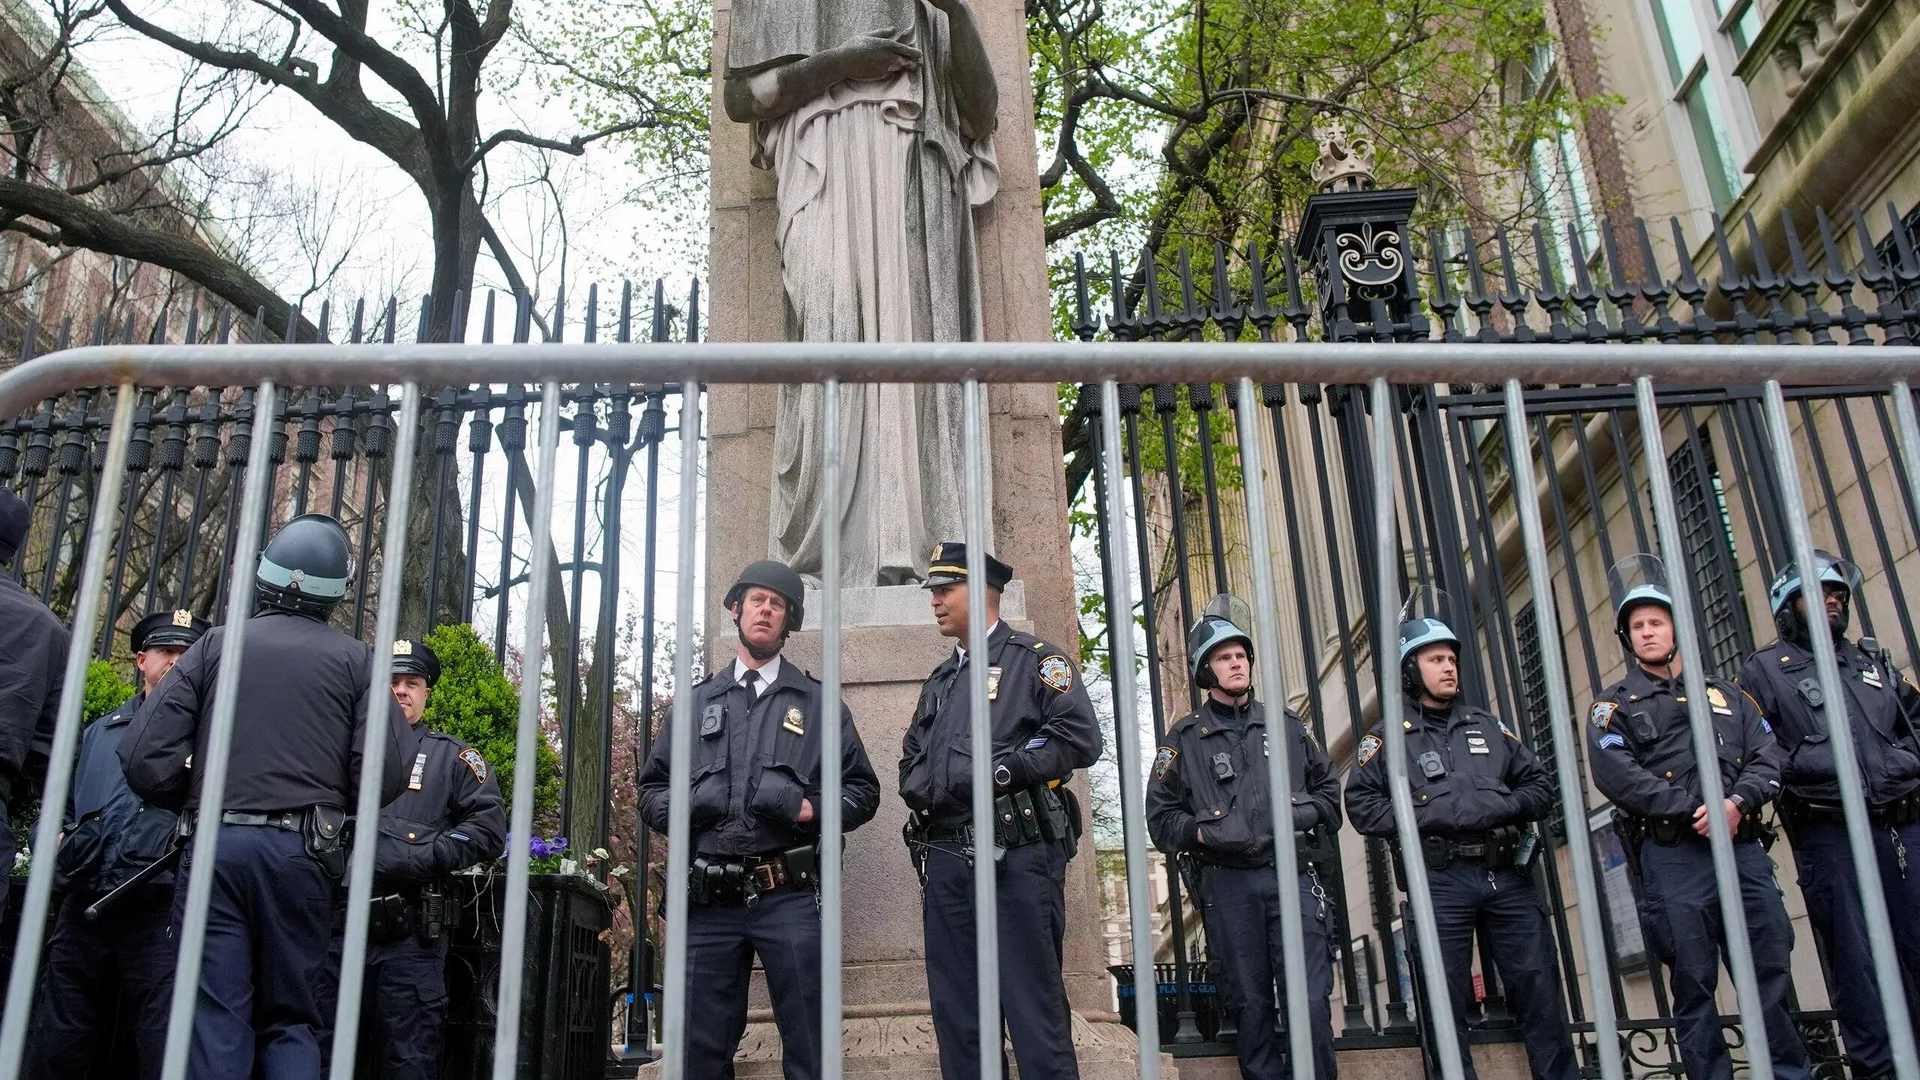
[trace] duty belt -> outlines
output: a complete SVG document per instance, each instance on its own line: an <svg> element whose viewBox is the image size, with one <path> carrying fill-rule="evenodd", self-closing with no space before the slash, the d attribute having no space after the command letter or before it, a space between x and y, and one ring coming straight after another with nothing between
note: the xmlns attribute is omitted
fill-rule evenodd
<svg viewBox="0 0 1920 1080"><path fill-rule="evenodd" d="M1675 817L1632 818L1630 828L1637 830L1640 839L1649 840L1661 846L1674 846L1697 836L1690 817ZM1743 815L1739 828L1735 830L1732 838L1737 844L1757 841L1770 845L1773 838L1770 827L1761 821L1757 812Z"/></svg>
<svg viewBox="0 0 1920 1080"><path fill-rule="evenodd" d="M1442 869L1452 861L1465 861L1483 863L1490 869L1500 869L1514 864L1521 838L1519 829L1504 829L1492 834L1471 834L1464 836L1425 836L1421 843L1423 860L1430 869Z"/></svg>
<svg viewBox="0 0 1920 1080"><path fill-rule="evenodd" d="M784 889L812 888L817 880L817 846L809 844L785 850L746 856L701 855L696 857L689 871L688 883L689 899L697 904L714 905L750 903L760 895Z"/></svg>
<svg viewBox="0 0 1920 1080"><path fill-rule="evenodd" d="M220 818L222 826L272 827L284 831L299 833L305 828L308 810L276 812L224 811ZM181 816L179 831L181 836L191 836L198 813L190 812Z"/></svg>
<svg viewBox="0 0 1920 1080"><path fill-rule="evenodd" d="M1845 818L1841 803L1793 797L1782 801L1781 808L1784 816L1791 820L1819 823L1844 823ZM1876 825L1900 827L1920 820L1920 793L1906 795L1893 801L1869 808L1869 821Z"/></svg>

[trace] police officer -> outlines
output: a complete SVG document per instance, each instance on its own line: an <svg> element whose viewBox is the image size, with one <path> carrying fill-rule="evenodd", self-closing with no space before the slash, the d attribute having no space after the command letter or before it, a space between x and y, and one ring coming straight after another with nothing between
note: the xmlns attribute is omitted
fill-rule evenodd
<svg viewBox="0 0 1920 1080"><path fill-rule="evenodd" d="M1552 931L1529 869L1537 839L1531 825L1551 812L1554 780L1508 726L1486 710L1459 701L1458 638L1444 622L1425 617L1401 624L1399 653L1403 699L1398 720L1404 728L1415 819L1421 838L1421 851L1396 853L1399 858L1421 858L1427 866L1437 933L1453 998L1464 1075L1475 1077L1463 1019L1475 999L1470 961L1477 930L1485 933L1525 1039L1532 1075L1538 1080L1574 1080L1579 1075L1558 978ZM1377 728L1359 741L1346 807L1357 829L1368 836L1395 837L1382 736Z"/></svg>
<svg viewBox="0 0 1920 1080"><path fill-rule="evenodd" d="M7 706L0 718L0 873L11 873L16 853L9 808L29 798L31 789L39 787L47 767L67 657L69 634L59 620L8 573L0 568L0 698ZM13 491L0 487L0 567L11 566L28 534L31 510ZM0 916L6 911L6 891L0 888Z"/></svg>
<svg viewBox="0 0 1920 1080"><path fill-rule="evenodd" d="M1079 807L1064 783L1074 771L1095 763L1103 744L1091 700L1067 651L1000 622L1000 596L1013 570L990 554L985 555L988 638L986 679L993 734L991 747L996 836L975 838L972 829L972 760L967 558L965 544L949 541L934 550L925 584L939 632L962 643L926 680L904 741L899 777L901 795L911 811L905 837L923 881L923 916L929 996L945 1080L971 1080L978 1075L980 1050L972 860L978 856L996 859L1002 1012L1021 1076L1033 1080L1078 1076L1062 970L1065 927L1064 877L1080 831Z"/></svg>
<svg viewBox="0 0 1920 1080"><path fill-rule="evenodd" d="M1724 938L1709 836L1711 809L1704 804L1664 569L1653 556L1640 555L1623 563L1646 569L1616 575L1616 634L1630 656L1626 677L1604 690L1590 710L1587 736L1594 783L1627 816L1626 839L1637 860L1642 880L1641 919L1652 947L1670 969L1676 1035L1689 1080L1732 1080L1732 1061L1722 1036L1715 990ZM1792 931L1772 870L1759 817L1762 806L1779 794L1779 751L1761 709L1732 683L1708 677L1705 692L1715 731L1725 800L1720 810L1734 839L1735 861L1775 1076L1785 1080L1808 1077L1808 1056L1790 1012Z"/></svg>
<svg viewBox="0 0 1920 1080"><path fill-rule="evenodd" d="M136 695L90 725L83 734L55 866L63 891L43 961L35 1035L30 1044L30 1074L44 1079L87 1076L91 1059L111 1031L117 1004L131 1029L141 1080L155 1080L161 1071L176 952L170 930L173 884L171 869L153 865L171 858L178 818L170 811L144 803L127 786L116 752L138 706L190 645L202 637L211 624L185 610L153 612L136 623L129 634L139 688ZM98 902L95 919L85 913Z"/></svg>
<svg viewBox="0 0 1920 1080"><path fill-rule="evenodd" d="M388 739L381 801L390 801L404 790L420 741L390 693L368 694L372 649L325 623L352 583L354 569L346 530L330 516L304 515L286 524L267 544L256 571L256 612L249 620L236 693L230 760L188 1071L193 1080L310 1080L319 1073L330 1017L323 1013L329 984L326 961L348 853L343 837L348 807L355 805L366 730ZM130 788L151 803L184 810L190 828L200 797L196 762L204 761L225 629L216 627L190 648L139 707L118 751ZM176 881L173 922L182 924L193 849L190 839Z"/></svg>
<svg viewBox="0 0 1920 1080"><path fill-rule="evenodd" d="M452 736L421 725L429 696L442 671L436 654L423 642L403 639L392 642L392 690L408 721L420 734L419 749L408 764L406 790L381 810L365 981L365 1003L380 1050L381 1076L387 1080L438 1080L447 1000L445 960L454 901L449 874L500 856L508 825L496 777L479 751Z"/></svg>
<svg viewBox="0 0 1920 1080"><path fill-rule="evenodd" d="M1252 693L1253 642L1249 635L1227 616L1203 616L1188 638L1193 682L1208 694L1200 708L1176 721L1159 743L1146 796L1147 822L1156 846L1185 865L1202 909L1213 973L1236 1009L1239 1033L1236 1048L1244 1080L1285 1080L1291 1075L1276 1027L1275 988L1283 963L1267 749L1270 734L1264 706ZM1290 813L1296 840L1309 1012L1316 1078L1330 1080L1337 1074L1329 1006L1332 983L1330 913L1318 866L1332 857L1341 814L1341 783L1301 716L1285 709L1281 737L1289 739Z"/></svg>
<svg viewBox="0 0 1920 1080"><path fill-rule="evenodd" d="M1840 805L1838 779L1828 732L1825 694L1814 667L1808 619L1824 613L1831 631L1894 939L1893 951L1909 987L1920 986L1920 868L1909 863L1920 856L1920 748L1915 732L1920 722L1920 692L1893 669L1889 656L1870 640L1845 641L1851 605L1862 583L1857 567L1826 552L1816 552L1820 611L1811 613L1800 576L1792 563L1776 576L1768 593L1779 638L1747 659L1738 681L1768 715L1783 757L1780 817L1791 841L1810 924L1824 958L1829 992L1856 1075L1892 1076L1894 1065L1855 873Z"/></svg>
<svg viewBox="0 0 1920 1080"><path fill-rule="evenodd" d="M754 955L760 956L784 1052L786 1080L811 1080L821 1075L820 928L818 886L818 845L823 768L821 738L821 683L780 656L786 639L803 624L803 584L796 573L780 562L760 561L744 568L723 599L739 633L735 661L695 687L690 808L693 859L688 875L686 1075L729 1078L747 1020L749 979ZM871 820L878 807L878 782L844 702L837 721L842 727L842 828L849 832ZM671 734L663 732L650 753L639 783L640 811L651 830L668 831Z"/></svg>

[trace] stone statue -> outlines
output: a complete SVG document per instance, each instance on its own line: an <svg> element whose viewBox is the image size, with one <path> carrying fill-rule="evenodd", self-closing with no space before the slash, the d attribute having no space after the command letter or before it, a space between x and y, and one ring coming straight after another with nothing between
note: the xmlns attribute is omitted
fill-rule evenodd
<svg viewBox="0 0 1920 1080"><path fill-rule="evenodd" d="M776 173L777 225L791 339L810 341L967 341L982 337L972 209L993 199L999 184L992 138L996 124L997 88L969 0L734 0L725 58L724 105L732 120L754 124L754 165ZM939 540L964 535L959 387L886 384L841 387L842 582L850 587L909 583L922 577L928 554ZM823 388L809 384L779 389L768 552L816 581L821 565L820 431Z"/></svg>

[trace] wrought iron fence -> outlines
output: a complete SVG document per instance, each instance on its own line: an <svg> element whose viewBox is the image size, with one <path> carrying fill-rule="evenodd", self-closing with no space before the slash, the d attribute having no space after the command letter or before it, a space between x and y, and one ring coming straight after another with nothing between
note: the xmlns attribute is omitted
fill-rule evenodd
<svg viewBox="0 0 1920 1080"><path fill-rule="evenodd" d="M1870 524L1895 575L1897 530L1912 527L1920 431L1910 387L1920 364L1897 288L1920 273L1911 251L1806 292L1772 273L1628 285L1619 259L1608 259L1615 290L1556 286L1542 254L1543 285L1522 291L1505 256L1506 291L1486 291L1475 255L1464 268L1472 287L1451 300L1445 244L1431 245L1436 284L1421 297L1401 210L1344 196L1315 204L1302 247L1314 281L1284 252L1271 296L1264 260L1216 254L1216 285L1204 302L1186 272L1182 310L1157 306L1158 274L1143 275L1148 314L1137 316L1120 281L1113 343L837 345L603 344L93 346L31 361L0 377L0 416L39 410L10 431L30 483L60 473L26 581L71 578L69 615L79 640L93 643L131 591L177 599L211 586L240 649L252 561L275 512L324 498L351 514L360 491L361 548L375 567L427 565L422 615L473 608L479 557L501 555L496 635L522 613L526 672L578 642L585 547L575 526L571 633L546 633L564 586L554 545L529 543L524 605L509 606L516 496L525 491L527 537L551 538L566 401L582 471L603 432L618 454L658 453L668 393L678 392L682 476L698 472L701 385L711 382L826 382L823 447L837 447L837 381L962 382L971 589L984 589L983 380L1088 382L1099 500L1133 955L1152 957L1138 733L1160 728L1170 711L1161 625L1192 618L1193 576L1252 586L1261 686L1294 688L1335 750L1395 688L1388 653L1399 598L1412 583L1438 582L1473 604L1468 688L1515 716L1557 772L1564 849L1543 881L1562 914L1560 953L1593 1072L1616 1080L1630 1062L1659 1062L1661 1015L1636 1016L1615 959L1622 932L1609 919L1566 919L1567 908L1604 914L1566 661L1573 641L1594 689L1605 666L1582 627L1594 605L1578 556L1584 510L1607 506L1607 468L1631 477L1636 434L1647 485L1624 483L1636 545L1686 554L1694 571L1723 569L1702 605L1734 603L1740 577L1789 556L1812 578L1813 524L1801 486L1800 447L1823 446L1818 423L1794 425L1788 402L1810 409L1878 407L1879 447L1850 427L1849 459L1895 470L1907 513ZM1343 957L1347 1035L1394 1036L1416 1019L1433 1043L1433 1071L1457 1078L1460 1067L1423 866L1407 859L1406 903L1399 911L1377 842L1347 879L1364 882L1387 979L1362 993L1354 957ZM664 974L668 1077L683 1076L691 694L675 693ZM823 1035L829 1076L840 1068L840 776L823 776ZM0 1032L0 1077L17 1076L52 867L34 862ZM167 1079L180 1080L210 881L198 859L188 883ZM528 850L509 852L497 1017L518 1017L527 927ZM352 1045L372 871L370 844L355 851L337 1037ZM1307 1015L1291 827L1275 819L1289 1014ZM683 505L677 549L674 689L691 686L697 522ZM73 650L43 798L61 802L70 783L87 649ZM822 609L825 711L840 702L838 525L827 526ZM541 681L521 682L513 834L528 836ZM213 843L234 694L216 692L198 843ZM483 433L499 409L504 460L491 458L490 436L472 435L465 540L448 534L459 418ZM1687 595L1677 603L1697 744L1711 757L1702 643ZM1753 1073L1767 1074L1735 899L1728 941ZM1832 724L1861 878L1878 880L1858 842L1867 820L1845 722ZM416 575L376 575L373 636L394 637ZM981 1027L997 1030L998 955L992 918L980 921ZM1416 844L1399 730L1384 726L1400 844ZM489 460L509 476L498 548L477 539ZM1699 518L1729 488L1743 510L1726 559ZM1140 1076L1158 1076L1160 1035L1154 1009L1138 1010ZM1181 471L1182 409L1203 418L1197 481ZM1150 469L1140 450L1147 385L1161 427L1162 467ZM1399 990L1394 919L1400 919L1421 996L1412 1008ZM990 828L988 755L974 756L975 828ZM519 1026L497 1028L493 1076L514 1075ZM1713 838L1722 897L1731 896L1731 839L1717 818ZM1887 911L1867 889L1866 913L1883 962L1891 951ZM987 740L985 667L973 666L973 739ZM1829 640L1815 640L1828 701L1842 700ZM117 538L144 519L152 553L144 567ZM1853 521L1847 488L1822 484L1831 522ZM1150 634L1130 634L1137 563L1151 570L1139 595ZM637 397L659 417L631 444L625 424ZM1145 644L1150 721L1138 717L1137 645ZM328 488L318 450L343 427L334 481ZM1711 409L1717 480L1693 420ZM1303 1024L1290 1031L1297 1077L1311 1069ZM838 504L839 459L824 454L825 504ZM1913 1080L1911 1033L1895 1028L1902 1080ZM1169 539L1156 548L1155 492L1167 493ZM984 602L976 595L968 645L985 648ZM1383 991L1389 1008L1380 1034L1361 1005ZM183 519L175 498L190 462L196 495ZM1141 962L1135 1000L1155 998L1153 964ZM200 493L225 479L224 523ZM1868 350L1813 349L1838 330ZM1244 498L1223 498L1221 475L1236 465ZM992 895L994 863L975 862L976 890ZM162 463L133 467L142 430ZM823 761L839 761L837 725L825 724ZM999 1075L998 1042L985 1040L982 1075ZM297 472L281 478L274 458L291 440ZM1225 407L1232 425L1216 445L1210 411ZM360 816L377 813L377 783L360 791ZM378 651L370 691L384 689L389 658ZM1268 766L1284 785L1286 748L1277 741ZM1187 516L1205 514L1207 549L1195 543ZM532 461L519 462L528 423L538 423ZM1672 425L1693 457L1669 462ZM1879 301L1871 314L1848 299L1865 286ZM364 777L378 776L379 740L370 740ZM35 842L51 845L57 815L45 816ZM1232 536L1244 536L1244 571L1228 555ZM1076 325L1090 339L1096 323L1082 303ZM1500 1019L1500 996L1489 992L1484 1019ZM616 522L621 494L610 484L606 513ZM1604 434L1616 460L1593 452Z"/></svg>
<svg viewBox="0 0 1920 1080"><path fill-rule="evenodd" d="M1769 439L1770 393L1806 454L1811 515L1823 545L1880 572L1857 606L1866 635L1884 634L1906 665L1920 659L1908 589L1920 540L1912 461L1894 432L1905 391L1845 378L1831 385L1769 389L1751 375L1722 386L1662 390L1654 398L1666 427L1644 431L1639 384L1486 382L1467 376L1395 387L1387 410L1365 384L1262 382L1254 410L1234 383L1123 384L1104 406L1099 386L1083 384L1073 420L1093 433L1114 408L1126 500L1113 499L1099 434L1089 438L1102 559L1125 553L1147 569L1140 606L1153 735L1201 701L1186 677L1185 634L1210 591L1246 591L1266 553L1292 588L1277 610L1291 667L1273 673L1287 698L1346 763L1377 706L1371 619L1417 589L1437 587L1466 602L1475 642L1462 657L1464 693L1514 721L1550 770L1570 756L1575 800L1552 830L1541 880L1554 920L1565 989L1589 1071L1601 1071L1594 1007L1615 1013L1631 1068L1680 1073L1665 982L1639 934L1639 870L1623 852L1604 799L1586 785L1580 741L1555 739L1548 664L1584 703L1620 674L1604 572L1621 554L1676 551L1693 585L1706 672L1727 679L1770 634L1765 581L1793 558L1791 492ZM1854 263L1824 210L1814 217L1818 244L1811 262L1790 217L1778 223L1786 268L1777 271L1750 216L1743 263L1717 219L1710 240L1720 271L1708 281L1683 257L1673 279L1647 272L1660 264L1645 221L1603 226L1598 252L1570 225L1563 260L1537 226L1525 260L1508 231L1439 230L1410 243L1405 192L1320 196L1294 249L1213 250L1209 274L1186 253L1093 280L1076 264L1070 324L1080 341L1380 341L1486 343L1491 358L1513 344L1668 344L1907 345L1920 321L1920 260L1899 217L1878 248L1858 207L1848 213ZM1355 1048L1429 1041L1400 978L1411 958L1393 942L1410 920L1392 881L1385 841L1347 845L1335 940L1368 939L1384 970L1371 974L1350 948L1337 955L1345 1008L1338 1045ZM1167 1049L1180 1056L1226 1051L1201 1039L1189 996L1188 903L1171 873L1167 939L1177 1003ZM1252 418L1277 487L1255 514L1219 484L1216 458L1247 442ZM1612 885L1582 966L1573 896L1581 870ZM1475 1031L1518 1038L1494 963L1486 959ZM1831 1010L1799 1012L1821 1076L1844 1075ZM1660 535L1651 445L1671 479L1675 536ZM1386 487L1400 512L1373 521L1376 486ZM1283 545L1269 550L1253 524L1268 517ZM1739 1017L1726 1018L1729 1044L1744 1052ZM1676 220L1671 251L1695 251ZM1389 560L1391 573L1373 576L1370 552ZM1239 438L1217 423L1221 409L1233 412ZM1519 542L1527 531L1542 533L1539 552ZM1112 308L1096 312L1090 298L1104 291ZM1581 967L1609 976L1587 984ZM1633 956L1633 971L1605 959Z"/></svg>

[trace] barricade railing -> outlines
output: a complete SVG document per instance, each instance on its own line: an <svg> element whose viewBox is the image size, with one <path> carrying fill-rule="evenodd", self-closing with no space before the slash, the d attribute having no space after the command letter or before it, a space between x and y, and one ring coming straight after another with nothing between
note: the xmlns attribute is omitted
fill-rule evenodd
<svg viewBox="0 0 1920 1080"><path fill-rule="evenodd" d="M608 382L682 384L683 476L698 472L701 384L827 382L829 403L839 382L960 382L963 386L963 472L971 601L968 641L977 656L987 647L984 383L1080 382L1101 386L1101 449L1112 521L1122 520L1119 382L1225 383L1236 388L1249 528L1256 552L1269 552L1254 411L1256 384L1309 382L1367 385L1373 413L1374 657L1394 654L1392 602L1400 572L1391 420L1394 384L1504 382L1508 458L1516 486L1531 493L1534 473L1521 384L1634 384L1662 548L1679 548L1679 526L1660 436L1659 388L1763 383L1773 466L1780 472L1793 557L1804 581L1816 580L1812 538L1781 384L1890 383L1902 456L1911 475L1920 476L1920 431L1910 386L1920 375L1920 347L1853 349L1709 344L1566 347L1536 344L1136 342L932 345L714 344L698 345L96 346L54 354L0 375L0 417L79 387L118 387L100 498L95 505L74 613L74 640L88 642L95 631L136 387L257 385L256 401L270 404L281 386L402 385L401 439L395 449L396 488L410 470L420 385L539 382L544 403L535 476L535 535L551 530L562 385ZM207 916L251 582L268 501L265 439L253 443L227 600L226 640L204 759L199 824L183 913L164 1080L183 1080ZM683 505L680 533L666 903L665 1076L684 1078L686 1009L692 658L698 513ZM1826 624L1809 619L1861 899L1900 1080L1920 1078L1842 685ZM1139 693L1129 634L1114 635L1113 691L1134 957L1152 957L1135 708ZM1587 844L1570 701L1555 628L1544 618L1538 625L1577 902L1584 913L1600 910ZM52 859L33 860L0 1031L0 1080L19 1076L54 869ZM1294 1078L1311 1077L1298 877L1286 801L1274 799L1273 818ZM1731 964L1754 1077L1772 1076L1725 818L1708 815ZM510 852L494 1080L510 1080L515 1066L530 850L519 844ZM1450 999L1422 860L1404 859L1439 1071L1450 1080L1462 1075ZM839 799L828 797L824 811L822 999L826 1076L840 1076ZM528 619L515 765L514 836L529 834L544 641L539 620ZM354 851L336 1039L350 1047L358 1010L374 847ZM60 806L72 784L87 655L83 645L69 655L44 791L45 806ZM974 859L980 1031L1001 1031L993 859ZM1685 582L1673 583L1697 755L1716 757ZM1278 591L1271 559L1252 560L1260 679L1279 688ZM1403 852L1419 850L1400 727L1383 723L1397 839ZM825 716L839 712L839 564L829 556L824 573ZM1546 541L1537 510L1521 497L1520 525L1536 602L1547 607ZM1591 994L1601 1077L1624 1076L1611 999ZM1108 587L1114 618L1131 623L1133 575L1124 544L1114 544ZM363 818L377 809L382 739L371 724L357 805ZM988 754L973 755L975 835L993 835ZM1139 1076L1158 1078L1160 1042L1153 1009L1138 1010ZM1594 919L1583 919L1588 978L1597 986L1611 964ZM824 468L834 506L839 416L831 405L823 415ZM972 666L975 744L990 740L984 666ZM375 633L394 634L399 574L381 580ZM405 546L409 515L390 515L385 540L389 561ZM1001 1075L999 1037L981 1038L981 1078ZM1276 791L1287 783L1287 740L1273 740L1269 769ZM41 814L34 850L53 851L60 815ZM1155 1001L1153 965L1136 964L1136 1001ZM545 545L534 546L533 611L543 603ZM1380 702L1396 699L1392 666L1375 662ZM379 649L369 699L383 693L390 664ZM824 514L825 551L838 551L838 515ZM1700 771L1709 805L1720 796L1717 771ZM840 758L827 757L826 790L838 790ZM351 1054L335 1052L334 1080L351 1075Z"/></svg>

